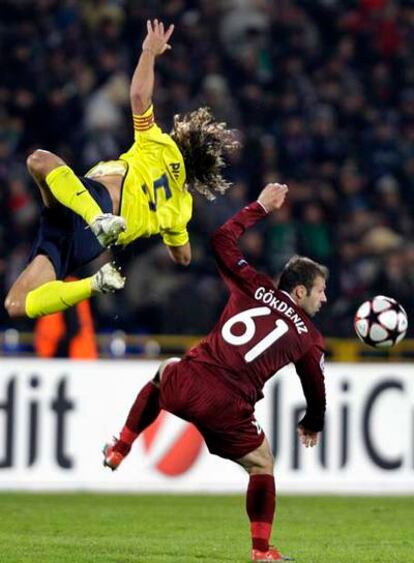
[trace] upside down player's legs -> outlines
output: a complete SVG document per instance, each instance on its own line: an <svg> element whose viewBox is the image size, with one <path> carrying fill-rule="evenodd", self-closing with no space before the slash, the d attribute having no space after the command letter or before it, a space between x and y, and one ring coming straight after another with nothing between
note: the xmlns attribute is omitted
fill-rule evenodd
<svg viewBox="0 0 414 563"><path fill-rule="evenodd" d="M39 150L34 152L27 158L27 167L29 172L39 188L44 206L50 208L59 203L51 191L45 180L47 173L56 167L65 165L65 162L59 157L50 152Z"/></svg>
<svg viewBox="0 0 414 563"><path fill-rule="evenodd" d="M43 200L48 207L56 201L78 214L90 225L96 216L102 215L102 210L79 179L60 157L48 151L38 149L31 154L28 158L27 163L28 168L31 174L35 179L41 190Z"/></svg>
<svg viewBox="0 0 414 563"><path fill-rule="evenodd" d="M88 298L92 295L91 278L70 282L57 281L55 271L51 261L46 255L41 254L36 256L21 274L10 290L5 301L5 307L10 317L15 318L25 316L36 318L48 314L63 310Z"/></svg>
<svg viewBox="0 0 414 563"><path fill-rule="evenodd" d="M93 276L79 280L66 282L57 280L54 268L51 261L46 255L38 254L31 262L12 286L5 300L5 307L10 317L15 318L26 316L30 318L36 318L57 312L63 311L70 307L75 305L97 293L105 293L114 291L123 287L125 280L113 264L106 264Z"/></svg>
<svg viewBox="0 0 414 563"><path fill-rule="evenodd" d="M26 297L25 306L25 312L28 317L33 319L57 312L63 311L91 297L93 293L93 278L89 277L80 280L68 282L58 280L48 282L29 292Z"/></svg>
<svg viewBox="0 0 414 563"><path fill-rule="evenodd" d="M49 258L44 255L37 255L23 271L14 283L7 296L5 302L5 307L10 317L14 318L26 315L26 298L29 292L49 282L56 280L56 276L54 268Z"/></svg>
<svg viewBox="0 0 414 563"><path fill-rule="evenodd" d="M97 293L112 292L124 288L125 279L113 264L105 264L92 276L81 280L66 282L62 281L66 276L94 259L103 252L102 246L90 229L85 229L84 220L61 205L52 209L46 208L42 210L38 232L34 241L28 265L11 288L5 302L5 307L12 318L23 316L34 318L64 310ZM97 199L104 210L112 210L112 201L106 189L101 184L84 178L82 186Z"/></svg>

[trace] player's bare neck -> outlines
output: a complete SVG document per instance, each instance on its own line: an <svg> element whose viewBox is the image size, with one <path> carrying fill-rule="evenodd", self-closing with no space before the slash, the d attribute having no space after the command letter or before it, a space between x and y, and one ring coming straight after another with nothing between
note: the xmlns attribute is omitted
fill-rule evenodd
<svg viewBox="0 0 414 563"><path fill-rule="evenodd" d="M299 306L299 305L292 295L287 292L283 290L280 290L281 292L282 293L288 297L295 305Z"/></svg>

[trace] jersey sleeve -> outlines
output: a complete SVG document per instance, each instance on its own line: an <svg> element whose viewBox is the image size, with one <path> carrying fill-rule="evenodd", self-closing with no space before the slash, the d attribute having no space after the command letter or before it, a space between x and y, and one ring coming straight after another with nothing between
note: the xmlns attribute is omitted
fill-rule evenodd
<svg viewBox="0 0 414 563"><path fill-rule="evenodd" d="M238 289L250 295L254 294L258 284L273 285L269 277L260 273L248 264L238 246L237 241L248 228L253 226L268 214L259 202L254 202L244 208L230 219L213 234L211 238L211 243L216 261L221 275L224 281L231 291Z"/></svg>
<svg viewBox="0 0 414 563"><path fill-rule="evenodd" d="M142 114L133 114L134 138L135 142L142 143L150 141L157 141L160 139L162 139L163 133L159 126L155 122L153 107L152 103L149 108Z"/></svg>
<svg viewBox="0 0 414 563"><path fill-rule="evenodd" d="M189 241L189 235L186 226L185 226L180 229L179 227L177 230L166 230L161 232L162 239L164 244L168 246L172 246L174 247L181 246L185 244Z"/></svg>
<svg viewBox="0 0 414 563"><path fill-rule="evenodd" d="M324 373L324 350L322 342L312 346L308 352L298 361L295 364L296 370L301 382L307 404L306 414L299 423L301 425L308 430L315 432L319 432L323 429L326 404Z"/></svg>
<svg viewBox="0 0 414 563"><path fill-rule="evenodd" d="M173 190L173 194L172 198L167 200L165 205L160 208L157 212L160 216L160 223L163 227L159 229L164 245L177 247L186 244L189 240L187 225L191 219L192 215L193 198L185 187L178 190ZM173 205L169 206L168 203L173 201Z"/></svg>

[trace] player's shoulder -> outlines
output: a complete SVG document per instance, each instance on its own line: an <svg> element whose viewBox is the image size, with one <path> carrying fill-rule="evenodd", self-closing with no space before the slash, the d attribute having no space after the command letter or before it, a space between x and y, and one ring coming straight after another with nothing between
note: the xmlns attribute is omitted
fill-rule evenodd
<svg viewBox="0 0 414 563"><path fill-rule="evenodd" d="M323 336L319 330L315 325L312 320L308 317L307 318L307 325L309 329L309 334L311 342L311 346L312 346L325 350L325 341Z"/></svg>
<svg viewBox="0 0 414 563"><path fill-rule="evenodd" d="M303 361L307 362L312 358L318 361L323 362L326 349L323 336L310 319L308 316L306 320L307 332L304 338L300 339L301 345L301 353L298 362L300 363L295 362L295 365L300 365Z"/></svg>

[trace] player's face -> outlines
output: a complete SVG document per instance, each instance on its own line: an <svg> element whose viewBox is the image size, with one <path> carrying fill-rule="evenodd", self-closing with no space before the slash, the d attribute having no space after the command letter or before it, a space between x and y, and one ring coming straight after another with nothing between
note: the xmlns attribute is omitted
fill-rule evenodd
<svg viewBox="0 0 414 563"><path fill-rule="evenodd" d="M304 297L301 306L309 316L314 316L321 308L323 303L327 303L326 293L325 295L326 286L326 282L323 277L317 276L319 277L315 278L314 284L309 294Z"/></svg>

